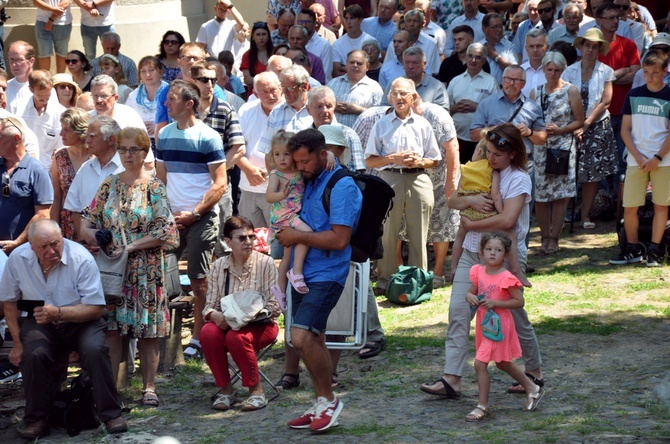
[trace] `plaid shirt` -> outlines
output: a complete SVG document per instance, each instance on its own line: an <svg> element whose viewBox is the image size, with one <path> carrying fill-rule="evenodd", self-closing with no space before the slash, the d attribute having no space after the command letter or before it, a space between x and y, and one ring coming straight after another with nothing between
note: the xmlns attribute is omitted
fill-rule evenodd
<svg viewBox="0 0 670 444"><path fill-rule="evenodd" d="M208 115L202 121L220 134L223 142L224 150L226 153L235 145L245 145L245 140L239 122L238 116L230 105L226 102L219 99L213 95L213 100Z"/></svg>
<svg viewBox="0 0 670 444"><path fill-rule="evenodd" d="M390 107L388 106L375 106L360 114L356 121L352 127L353 131L359 136L362 146L366 146L373 126L380 118L386 114Z"/></svg>
<svg viewBox="0 0 670 444"><path fill-rule="evenodd" d="M347 74L333 79L326 85L333 90L337 101L352 103L367 108L379 105L382 100L383 91L377 82L365 76L358 82L352 85ZM348 127L352 127L358 116L355 114L346 114L336 113L338 122Z"/></svg>

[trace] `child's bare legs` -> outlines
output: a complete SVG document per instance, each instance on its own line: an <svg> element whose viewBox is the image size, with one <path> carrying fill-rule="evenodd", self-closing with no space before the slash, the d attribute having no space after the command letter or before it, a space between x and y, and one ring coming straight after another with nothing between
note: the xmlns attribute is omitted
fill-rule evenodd
<svg viewBox="0 0 670 444"><path fill-rule="evenodd" d="M519 253L517 243L518 239L516 234L514 230L506 230L505 232L510 238L512 242L508 258L509 271L517 277L524 287L532 287L532 285L526 277L520 266L519 257Z"/></svg>
<svg viewBox="0 0 670 444"><path fill-rule="evenodd" d="M477 376L479 393L478 400L479 404L487 408L489 403L490 383L490 376L488 370L488 363L483 362L476 359L474 365Z"/></svg>
<svg viewBox="0 0 670 444"><path fill-rule="evenodd" d="M301 244L296 244L294 247L293 268L288 272L291 283L295 289L297 291L302 294L306 294L309 290L304 279L303 270L304 263L309 250L308 246ZM295 226L296 230L304 232L312 232L312 229L308 225L301 221Z"/></svg>
<svg viewBox="0 0 670 444"><path fill-rule="evenodd" d="M279 274L278 279L278 284L282 293L286 293L288 283L287 274L290 268L290 263L291 257L292 247L284 247L284 253L279 265L278 270Z"/></svg>
<svg viewBox="0 0 670 444"><path fill-rule="evenodd" d="M466 234L466 230L461 227L458 228L457 234L452 246L452 260L450 276L449 282L453 283L454 276L457 268L457 266L463 251L463 242Z"/></svg>
<svg viewBox="0 0 670 444"><path fill-rule="evenodd" d="M527 394L527 399L524 407L526 411L534 408L529 408L532 399L536 399L535 406L543 394L541 387L532 382L518 366L511 362L504 361L496 363L496 366L501 370L505 372L518 381L524 388Z"/></svg>

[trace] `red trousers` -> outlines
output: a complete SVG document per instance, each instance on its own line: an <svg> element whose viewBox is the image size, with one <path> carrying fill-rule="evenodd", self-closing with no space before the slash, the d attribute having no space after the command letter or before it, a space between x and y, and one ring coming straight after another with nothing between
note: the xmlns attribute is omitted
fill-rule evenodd
<svg viewBox="0 0 670 444"><path fill-rule="evenodd" d="M209 322L203 326L200 336L201 346L207 362L214 376L217 387L226 387L231 380L229 371L227 354L229 353L236 364L242 375L242 386L247 387L255 385L259 382L260 378L258 371L258 365L255 352L268 345L278 336L279 327L275 322L269 323L254 324L244 327L238 331L232 330L221 330L215 323Z"/></svg>

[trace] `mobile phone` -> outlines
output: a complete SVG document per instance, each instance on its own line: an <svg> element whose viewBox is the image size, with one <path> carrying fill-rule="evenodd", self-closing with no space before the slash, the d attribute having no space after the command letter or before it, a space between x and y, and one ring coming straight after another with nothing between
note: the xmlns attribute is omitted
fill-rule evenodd
<svg viewBox="0 0 670 444"><path fill-rule="evenodd" d="M33 315L35 307L40 307L45 305L45 301L41 300L28 300L22 299L17 301L17 306L18 310L26 312Z"/></svg>

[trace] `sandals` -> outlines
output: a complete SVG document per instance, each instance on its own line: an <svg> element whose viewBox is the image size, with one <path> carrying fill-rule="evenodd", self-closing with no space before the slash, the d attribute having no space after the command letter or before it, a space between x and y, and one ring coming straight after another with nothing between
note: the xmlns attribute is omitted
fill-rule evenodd
<svg viewBox="0 0 670 444"><path fill-rule="evenodd" d="M466 415L465 420L469 422L474 422L483 420L490 415L488 410L484 405L478 404L471 412Z"/></svg>
<svg viewBox="0 0 670 444"><path fill-rule="evenodd" d="M544 388L538 385L536 389L533 394L528 394L527 399L524 406L524 411L534 411L537 407L540 401L543 397L545 392Z"/></svg>
<svg viewBox="0 0 670 444"><path fill-rule="evenodd" d="M229 410L235 402L234 395L230 394L217 393L215 396L214 401L211 407L217 410L224 411Z"/></svg>
<svg viewBox="0 0 670 444"><path fill-rule="evenodd" d="M266 398L263 393L259 395L253 395L243 402L241 406L241 411L253 411L261 409L265 407L268 403Z"/></svg>
<svg viewBox="0 0 670 444"><path fill-rule="evenodd" d="M184 358L186 360L198 359L202 359L203 353L201 346L195 343L189 342L189 343L183 352ZM194 350L189 352L189 349Z"/></svg>
<svg viewBox="0 0 670 444"><path fill-rule="evenodd" d="M302 294L306 294L310 291L305 282L304 274L294 274L291 268L287 273L287 277L293 287L298 293Z"/></svg>
<svg viewBox="0 0 670 444"><path fill-rule="evenodd" d="M159 405L159 399L154 390L153 390L145 389L147 390L143 390L143 397L141 403L143 406L158 407Z"/></svg>
<svg viewBox="0 0 670 444"><path fill-rule="evenodd" d="M362 359L366 359L371 358L378 355L386 344L387 340L384 336L381 340L367 343L358 352L358 357Z"/></svg>
<svg viewBox="0 0 670 444"><path fill-rule="evenodd" d="M595 229L596 226L595 223L594 223L590 221L583 221L582 224L583 229Z"/></svg>
<svg viewBox="0 0 670 444"><path fill-rule="evenodd" d="M446 279L444 276L434 275L433 280L433 289L443 288L446 284Z"/></svg>
<svg viewBox="0 0 670 444"><path fill-rule="evenodd" d="M549 238L550 240L549 245L546 250L546 255L552 255L558 253L559 250L558 241L560 239L551 237ZM555 246L551 246L552 242L553 241L555 242Z"/></svg>
<svg viewBox="0 0 670 444"><path fill-rule="evenodd" d="M526 394L526 392L522 385L516 380L508 389L508 393L519 394ZM535 384L540 387L544 387L545 383L544 381L537 378L533 375L529 373L524 374Z"/></svg>
<svg viewBox="0 0 670 444"><path fill-rule="evenodd" d="M461 393L454 390L452 386L448 382L442 378L441 378L432 385L437 384L435 383L440 382L443 384L445 391L444 393L439 392L436 390L432 389L429 385L425 384L421 384L420 390L424 392L435 396L444 397L448 399L457 399L461 397Z"/></svg>
<svg viewBox="0 0 670 444"><path fill-rule="evenodd" d="M282 292L281 288L277 284L270 287L270 290L273 295L277 301L279 305L282 312L286 311L287 304L286 293Z"/></svg>
<svg viewBox="0 0 670 444"><path fill-rule="evenodd" d="M288 390L299 387L300 381L299 373L295 374L289 373L284 373L279 382L274 386L284 390ZM285 379L287 377L294 379L290 381Z"/></svg>
<svg viewBox="0 0 670 444"><path fill-rule="evenodd" d="M340 382L339 380L338 373L334 372L331 377L331 382L332 388L336 388L340 386Z"/></svg>

